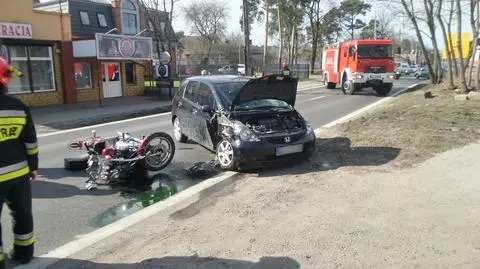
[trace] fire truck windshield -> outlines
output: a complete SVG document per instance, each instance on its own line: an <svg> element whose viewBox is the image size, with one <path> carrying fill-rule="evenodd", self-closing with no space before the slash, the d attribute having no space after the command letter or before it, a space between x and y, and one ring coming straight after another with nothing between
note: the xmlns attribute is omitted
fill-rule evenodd
<svg viewBox="0 0 480 269"><path fill-rule="evenodd" d="M393 50L391 45L382 45L360 44L362 45L358 45L357 52L358 57L361 58L389 58L393 57L392 52L393 54Z"/></svg>

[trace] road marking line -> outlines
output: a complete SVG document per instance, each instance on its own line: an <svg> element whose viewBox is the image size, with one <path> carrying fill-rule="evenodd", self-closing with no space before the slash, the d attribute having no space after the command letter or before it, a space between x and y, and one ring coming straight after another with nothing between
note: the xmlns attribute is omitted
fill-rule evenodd
<svg viewBox="0 0 480 269"><path fill-rule="evenodd" d="M35 258L30 264L17 266L16 269L45 269L59 261L75 254L106 238L119 232L152 216L170 207L188 199L213 186L229 179L239 172L226 172L219 176L208 179L188 188L183 191L164 200L132 214L117 221L78 238L45 254ZM419 84L415 84L407 88L373 103L365 107L355 111L341 118L324 125L315 130L316 135L320 133L321 128L332 126L350 119L361 113L356 111L365 111L385 102L396 96Z"/></svg>
<svg viewBox="0 0 480 269"><path fill-rule="evenodd" d="M312 101L324 98L327 96L316 96L318 97L314 97L306 100L302 100L298 102L297 103L297 104L301 104Z"/></svg>

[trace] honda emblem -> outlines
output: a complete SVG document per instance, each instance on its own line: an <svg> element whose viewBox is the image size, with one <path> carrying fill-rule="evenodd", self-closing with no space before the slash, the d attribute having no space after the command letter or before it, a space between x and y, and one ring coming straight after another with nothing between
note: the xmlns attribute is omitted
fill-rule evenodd
<svg viewBox="0 0 480 269"><path fill-rule="evenodd" d="M289 143L291 140L292 139L288 136L284 138L285 143Z"/></svg>

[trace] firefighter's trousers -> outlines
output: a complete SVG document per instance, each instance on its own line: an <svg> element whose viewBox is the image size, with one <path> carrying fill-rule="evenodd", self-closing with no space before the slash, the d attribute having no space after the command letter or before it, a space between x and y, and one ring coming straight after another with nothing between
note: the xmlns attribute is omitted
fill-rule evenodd
<svg viewBox="0 0 480 269"><path fill-rule="evenodd" d="M14 243L13 247L14 259L27 260L33 257L35 237L33 231L32 201L31 192L31 186L28 176L21 177L6 181L0 183L0 216L1 216L4 201L11 211L13 220ZM1 235L2 231L0 222L0 269L3 266L5 257L3 244Z"/></svg>

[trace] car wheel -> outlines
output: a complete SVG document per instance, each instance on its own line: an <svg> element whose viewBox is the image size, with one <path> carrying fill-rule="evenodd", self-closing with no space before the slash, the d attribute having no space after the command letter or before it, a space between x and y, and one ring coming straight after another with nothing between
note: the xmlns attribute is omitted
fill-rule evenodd
<svg viewBox="0 0 480 269"><path fill-rule="evenodd" d="M219 164L222 169L229 170L235 170L236 168L236 161L235 151L233 147L233 146L229 140L224 139L222 140L221 140L217 146L216 151L216 157Z"/></svg>
<svg viewBox="0 0 480 269"><path fill-rule="evenodd" d="M180 121L178 117L175 117L173 124L173 131L175 139L176 140L181 143L183 143L187 142L188 138L188 137L183 134L181 128Z"/></svg>

